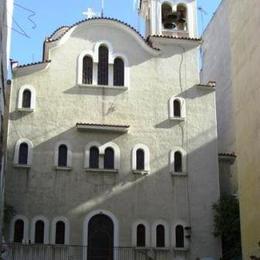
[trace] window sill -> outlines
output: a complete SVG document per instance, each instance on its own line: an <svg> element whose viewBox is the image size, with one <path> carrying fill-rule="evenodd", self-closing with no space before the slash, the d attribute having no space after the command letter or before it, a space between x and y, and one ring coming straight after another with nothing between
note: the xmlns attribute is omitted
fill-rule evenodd
<svg viewBox="0 0 260 260"><path fill-rule="evenodd" d="M70 167L63 167L57 166L54 168L58 171L70 171L73 169Z"/></svg>
<svg viewBox="0 0 260 260"><path fill-rule="evenodd" d="M104 85L99 85L83 84L78 84L79 87L82 88L103 89L120 90L118 91L126 90L129 88L125 86L120 86Z"/></svg>
<svg viewBox="0 0 260 260"><path fill-rule="evenodd" d="M31 168L31 165L19 164L14 164L13 166L16 168L22 168L27 169Z"/></svg>
<svg viewBox="0 0 260 260"><path fill-rule="evenodd" d="M183 117L169 117L169 120L173 121L177 121L182 122L180 121L185 121L185 118Z"/></svg>
<svg viewBox="0 0 260 260"><path fill-rule="evenodd" d="M180 177L184 177L189 175L185 172L171 172L169 173L173 176Z"/></svg>
<svg viewBox="0 0 260 260"><path fill-rule="evenodd" d="M17 110L20 112L32 112L35 110L31 108L18 108Z"/></svg>
<svg viewBox="0 0 260 260"><path fill-rule="evenodd" d="M174 247L174 251L185 252L189 251L189 249L187 248L180 248Z"/></svg>
<svg viewBox="0 0 260 260"><path fill-rule="evenodd" d="M167 247L154 247L154 250L159 251L168 251L171 249Z"/></svg>
<svg viewBox="0 0 260 260"><path fill-rule="evenodd" d="M140 175L144 176L149 174L149 171L145 170L132 170L133 174Z"/></svg>
<svg viewBox="0 0 260 260"><path fill-rule="evenodd" d="M114 173L118 173L119 170L117 169L108 169L92 168L86 168L84 169L88 172L97 173L109 173L113 174Z"/></svg>
<svg viewBox="0 0 260 260"><path fill-rule="evenodd" d="M137 245L134 249L138 251L138 250L142 251L140 250L149 250L149 248L147 247L137 247Z"/></svg>

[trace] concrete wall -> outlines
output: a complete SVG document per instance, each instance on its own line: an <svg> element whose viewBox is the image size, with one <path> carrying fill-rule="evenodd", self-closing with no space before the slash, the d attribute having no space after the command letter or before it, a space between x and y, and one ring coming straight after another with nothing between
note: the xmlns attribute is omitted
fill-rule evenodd
<svg viewBox="0 0 260 260"><path fill-rule="evenodd" d="M187 259L210 256L218 259L220 255L219 241L213 237L213 227L212 204L219 198L215 93L195 86L199 81L197 70L197 47L187 42L181 47L174 40L163 44L157 42L160 52L146 50L138 35L124 25L106 20L99 20L81 23L69 31L50 52L51 64L44 70L35 69L39 65L15 70L11 95L8 142L8 164L7 201L14 206L18 214L26 216L29 220L38 215L44 215L49 221L58 216L64 216L69 219L71 228L70 244L82 244L83 224L87 214L99 209L106 210L113 213L119 221L119 246L132 246L132 224L143 218L150 226L157 220L163 220L169 225L171 248L173 248L173 226L180 222L192 227L192 239L187 252L175 252L176 258ZM80 87L76 84L77 72L77 58L83 50L93 50L95 43L104 40L108 41L115 52L122 53L128 58L130 70L130 87L126 90ZM92 173L83 169L84 159L84 147L91 141L97 141L102 144L113 142L119 146L121 155L121 166L118 174ZM134 176L131 169L131 149L139 143L149 146L151 172L146 176ZM30 169L17 168L13 166L14 147L19 138L29 138L33 143L33 163ZM73 154L72 171L56 171L54 165L54 150L56 143L66 139L71 145ZM87 132L79 132L75 126L77 122L113 124L130 124L130 131L126 134ZM187 151L187 176L176 177L170 176L169 163L169 152L177 146ZM36 93L36 107L34 112L29 113L17 111L18 90L26 83L34 86ZM168 100L174 95L182 97L186 100L186 118L184 122L169 121L168 116Z"/></svg>
<svg viewBox="0 0 260 260"><path fill-rule="evenodd" d="M243 0L239 1L233 0L230 1L224 0L205 33L204 38L205 42L204 51L206 54L204 58L203 78L205 81L209 77L217 80L217 101L219 140L219 149L225 148L227 152L231 152L234 148L238 157L237 162L237 168L241 214L242 243L243 249L243 259L248 259L252 255L260 254L258 245L260 234L260 213L258 200L260 191L259 170L259 143L258 139L259 125L258 119L259 109L258 103L259 91L259 75L258 70L260 58L259 41L258 33L259 29L260 13L260 4L258 0L247 1Z"/></svg>

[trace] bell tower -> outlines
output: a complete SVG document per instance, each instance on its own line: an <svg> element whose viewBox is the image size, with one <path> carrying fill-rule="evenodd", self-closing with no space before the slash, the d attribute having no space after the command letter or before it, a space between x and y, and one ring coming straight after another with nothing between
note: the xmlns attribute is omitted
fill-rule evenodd
<svg viewBox="0 0 260 260"><path fill-rule="evenodd" d="M139 10L141 15L145 20L146 36L153 35L169 36L180 37L197 37L197 11L196 0L140 0Z"/></svg>

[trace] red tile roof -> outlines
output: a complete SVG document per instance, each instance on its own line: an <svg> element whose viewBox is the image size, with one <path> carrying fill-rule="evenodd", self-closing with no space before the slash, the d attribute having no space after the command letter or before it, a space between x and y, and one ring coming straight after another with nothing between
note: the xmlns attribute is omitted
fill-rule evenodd
<svg viewBox="0 0 260 260"><path fill-rule="evenodd" d="M48 61L43 61L31 63L20 65L17 66L17 68L22 68L26 67L31 66L42 64L49 63L52 61L50 60L46 60Z"/></svg>
<svg viewBox="0 0 260 260"><path fill-rule="evenodd" d="M195 41L199 42L203 40L200 38L196 38L184 37L172 36L156 35L151 35L146 39L150 39L150 37L154 37L163 38L169 39L184 40Z"/></svg>

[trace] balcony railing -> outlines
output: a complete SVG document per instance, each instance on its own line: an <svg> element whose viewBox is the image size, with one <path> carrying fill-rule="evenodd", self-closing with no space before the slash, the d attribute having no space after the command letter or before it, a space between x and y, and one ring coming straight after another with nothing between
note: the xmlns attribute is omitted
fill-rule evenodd
<svg viewBox="0 0 260 260"><path fill-rule="evenodd" d="M57 245L50 245L28 244L4 244L3 247L5 252L2 255L2 259L7 260L164 260L173 259L174 253L172 250L163 248L145 248L123 247L119 247L108 250L98 249L100 250L88 250L88 248L83 246Z"/></svg>

